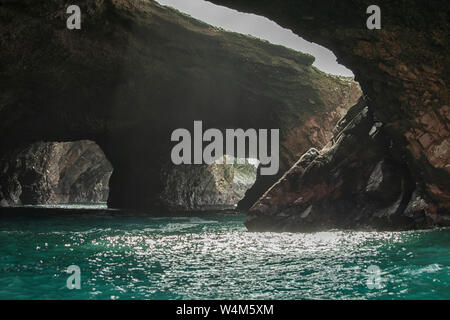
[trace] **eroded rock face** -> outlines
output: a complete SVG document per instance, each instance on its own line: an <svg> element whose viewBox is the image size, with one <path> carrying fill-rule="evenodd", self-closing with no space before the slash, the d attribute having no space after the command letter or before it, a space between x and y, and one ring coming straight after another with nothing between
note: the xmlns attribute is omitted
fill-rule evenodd
<svg viewBox="0 0 450 320"><path fill-rule="evenodd" d="M108 195L108 182L113 169L111 165L99 147L93 141L78 141L76 142L38 142L26 147L18 148L13 152L7 155L3 155L0 161L0 201L2 206L31 205L89 202L106 202Z"/></svg>
<svg viewBox="0 0 450 320"><path fill-rule="evenodd" d="M166 172L164 191L161 196L163 202L166 207L173 211L183 211L187 210L191 211L220 210L235 209L238 202L244 197L247 190L255 183L257 170L255 165L248 163L238 163L233 157L227 157L227 161L221 164L203 165L183 165L172 167Z"/></svg>
<svg viewBox="0 0 450 320"><path fill-rule="evenodd" d="M66 4L58 0L38 1L11 0L0 6L0 52L2 88L0 95L0 143L3 154L7 154L19 143L31 143L37 140L58 141L89 139L97 142L113 165L108 205L113 208L149 209L161 205L160 196L165 187L164 168L170 160L171 134L177 128L192 128L194 120L202 120L205 128L257 128L280 128L280 175L289 168L301 154L310 148L323 146L331 135L332 128L349 107L353 105L361 94L359 85L352 80L328 76L312 67L313 57L250 37L222 31L151 1L130 0L78 1L82 14L82 30L72 31L66 28ZM251 205L279 176L257 180L251 194L246 197Z"/></svg>
<svg viewBox="0 0 450 320"><path fill-rule="evenodd" d="M382 124L375 120L363 98L340 122L331 143L319 152L311 148L252 208L246 225L250 230L293 231L309 232L333 229L388 230L407 230L449 224L450 220L444 213L436 215L434 205L426 201L423 196L426 192L421 185L417 184L394 142L387 134Z"/></svg>
<svg viewBox="0 0 450 320"><path fill-rule="evenodd" d="M367 140L366 129L362 134L348 136L344 141L334 142L334 153L326 152L313 163L322 168L319 174L306 173L292 175L300 179L295 185L287 184L295 190L292 199L276 191L284 182L271 190L277 194L270 199L264 197L258 204L278 203L282 204L279 213L294 219L301 216L318 221L314 214L325 214L322 229L340 226L352 227L340 206L349 210L349 221L355 221L355 210L371 194L377 199L398 195L400 206L394 206L390 198L383 205L391 204L396 217L405 216L408 210L414 208L413 212L427 212L423 221L419 218L401 222L373 218L383 204L383 200L376 200L376 204L371 210L369 205L362 211L359 225L387 228L394 225L398 229L447 224L450 205L449 143L450 139L449 122L450 92L449 88L450 58L448 54L450 47L450 23L448 17L450 3L445 1L430 2L418 0L399 3L398 1L382 1L378 3L382 12L382 30L369 30L365 27L366 9L371 3L362 0L348 1L293 1L280 3L264 0L256 2L247 0L210 0L212 2L263 15L288 28L305 38L330 48L342 63L353 71L364 92L369 98L366 103L370 115L383 124L383 138L395 147L395 156L388 152L388 158L395 158L394 162L381 156L369 159L370 166L355 165L362 170L355 170L353 176L343 174L344 170L352 171L354 163L350 160L332 161L350 152L343 142L353 139L353 144L364 159L381 146L374 140ZM319 198L309 199L315 203L311 209L300 207L287 213L284 208L287 203L294 204L307 185L316 187ZM270 219L263 213L259 223L254 212L248 226L255 230L268 228ZM410 179L417 190L408 205L406 197L406 176ZM319 228L314 222L297 222L295 230ZM333 180L334 174L348 180L359 179L360 187L350 186L347 181ZM385 190L383 179L396 181L391 190ZM399 178L390 168L405 168ZM288 221L273 229L289 228ZM275 207L268 211L262 207L260 212L278 211ZM330 213L325 215L326 207Z"/></svg>

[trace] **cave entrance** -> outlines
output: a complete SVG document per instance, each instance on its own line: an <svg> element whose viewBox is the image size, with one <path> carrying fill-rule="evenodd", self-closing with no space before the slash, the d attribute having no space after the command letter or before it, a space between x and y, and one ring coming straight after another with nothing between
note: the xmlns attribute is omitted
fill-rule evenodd
<svg viewBox="0 0 450 320"><path fill-rule="evenodd" d="M20 206L25 205L52 206L68 206L78 207L85 206L106 207L109 191L109 180L113 170L112 166L101 149L94 141L86 140L69 142L38 142L17 149L2 158L0 162L0 168L2 173L0 183L0 206Z"/></svg>
<svg viewBox="0 0 450 320"><path fill-rule="evenodd" d="M227 155L210 165L180 165L171 167L166 171L165 178L165 186L161 198L165 205L172 211L198 211L221 210L233 210L237 208L238 202L243 199L248 189L252 187L256 180L259 163L257 159L248 159L236 158L232 156Z"/></svg>
<svg viewBox="0 0 450 320"><path fill-rule="evenodd" d="M296 89L297 93L301 92L305 96L298 99L294 99L290 110L296 110L288 116L283 116L283 121L277 122L273 128L280 128L280 166L278 174L270 176L261 175L258 171L256 181L239 203L239 209L245 211L251 208L261 196L275 184L300 158L305 153L312 148L320 150L328 144L333 136L334 128L351 107L356 105L362 94L361 88L354 78L354 73L345 66L339 63L335 54L330 50L316 43L310 42L266 17L255 14L242 12L223 6L218 5L204 0L156 0L161 5L175 9L196 19L218 28L252 37L302 53L314 56L308 79L303 83L293 81L292 87ZM280 90L280 94L288 96L290 85L284 90ZM284 86L284 78L274 86ZM304 83L311 84L309 88L304 87ZM325 112L317 111L324 107ZM299 110L311 110L304 113Z"/></svg>

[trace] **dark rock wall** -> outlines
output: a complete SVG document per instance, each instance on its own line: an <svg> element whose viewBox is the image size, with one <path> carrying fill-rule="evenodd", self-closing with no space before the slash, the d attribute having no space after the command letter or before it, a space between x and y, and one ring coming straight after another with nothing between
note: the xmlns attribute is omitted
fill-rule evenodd
<svg viewBox="0 0 450 320"><path fill-rule="evenodd" d="M170 160L170 135L175 128L192 129L194 120L203 120L204 128L280 128L281 144L281 174L292 165L297 157L310 148L323 146L331 136L332 128L350 106L354 104L360 95L359 85L351 80L328 76L312 67L313 57L250 37L222 31L150 1L127 0L77 1L82 11L82 30L71 31L66 28L66 3L55 0L37 1L9 0L0 5L0 86L0 143L3 154L8 154L17 144L37 141L68 141L89 139L97 142L115 168L110 180L109 207L146 209L161 205L160 194L164 191L163 168ZM253 203L279 176L274 176L267 180L258 179L248 203Z"/></svg>
<svg viewBox="0 0 450 320"><path fill-rule="evenodd" d="M450 224L450 220L446 214L434 214L430 204L424 198L425 190L414 179L395 143L389 136L380 122L376 121L366 102L362 99L339 123L331 143L320 151L313 149L304 154L296 164L253 206L246 224L250 230L293 231L309 232L333 229L386 230L407 230L432 227L438 225L445 226Z"/></svg>
<svg viewBox="0 0 450 320"><path fill-rule="evenodd" d="M99 147L93 141L79 141L75 142L40 142L16 149L11 153L2 155L0 162L0 202L2 206L31 205L89 202L106 202L108 195L108 184L113 168Z"/></svg>
<svg viewBox="0 0 450 320"><path fill-rule="evenodd" d="M352 223L346 223L345 208L353 207L348 218L354 222L354 214L362 200L357 199L374 196L375 206L365 206L371 217L378 213L378 206L392 204L392 197L398 196L400 204L391 208L403 217L416 209L420 214L415 219L396 223L386 218L381 224L370 218L360 218L361 222L379 228L394 226L398 228L423 227L448 224L450 203L450 144L449 119L450 92L449 88L450 58L448 54L450 47L450 1L402 1L386 0L377 2L382 11L382 30L370 30L366 29L366 9L373 2L361 0L341 1L315 1L309 0L278 2L263 0L258 2L245 0L210 0L212 2L244 11L263 15L309 40L328 47L336 54L340 62L352 70L368 98L365 103L368 108L367 126L354 135L335 136L333 151L325 151L313 164L319 168L302 173L291 173L295 182L280 182L270 191L277 193L281 207L263 209L260 205L278 202L265 197L257 204L248 224L253 229L268 229L270 224L267 214L300 220L293 226L280 222L277 229L290 228L301 230L319 227L323 229L338 226L352 227ZM310 200L316 204L310 209L301 207L285 211L285 204L293 205L306 186L317 187L318 198L305 200L305 205ZM378 139L368 139L367 129L371 121L383 123L381 139L392 147L389 152ZM327 207L333 212L341 212L340 218L335 217L333 222L318 225L319 216ZM362 158L369 157L367 166L352 161L352 154L344 142L353 140L352 144ZM387 183L375 181L386 179L396 181L390 191L385 190ZM293 197L289 198L280 191L285 187L294 190ZM355 179L362 185L351 187L347 182ZM412 189L417 190L412 196L416 201L407 202ZM349 159L337 162L332 159L341 159L340 155L348 155ZM330 181L334 174L344 181ZM301 216L314 221L308 224ZM363 208L362 217L367 214ZM345 204L340 207L345 198Z"/></svg>

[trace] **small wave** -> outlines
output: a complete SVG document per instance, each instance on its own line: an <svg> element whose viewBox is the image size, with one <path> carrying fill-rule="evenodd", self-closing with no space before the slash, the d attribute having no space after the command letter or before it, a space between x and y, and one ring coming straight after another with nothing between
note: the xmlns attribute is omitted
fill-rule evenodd
<svg viewBox="0 0 450 320"><path fill-rule="evenodd" d="M195 224L181 223L170 223L166 225L161 227L159 230L164 233L177 232L182 230L191 228L196 226Z"/></svg>
<svg viewBox="0 0 450 320"><path fill-rule="evenodd" d="M431 264L427 266L410 272L413 275L417 275L425 273L432 273L440 271L444 266L437 264Z"/></svg>
<svg viewBox="0 0 450 320"><path fill-rule="evenodd" d="M213 220L207 220L196 217L192 217L191 219L190 217L189 223L202 224L211 224L216 223L219 221Z"/></svg>
<svg viewBox="0 0 450 320"><path fill-rule="evenodd" d="M27 205L23 207L37 208L41 208L60 209L107 209L107 203L68 203L66 204L55 204L35 205Z"/></svg>

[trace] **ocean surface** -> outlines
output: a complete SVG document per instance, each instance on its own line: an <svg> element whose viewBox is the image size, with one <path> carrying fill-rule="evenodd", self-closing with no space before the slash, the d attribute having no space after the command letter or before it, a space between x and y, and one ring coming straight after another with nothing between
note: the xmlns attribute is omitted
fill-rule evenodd
<svg viewBox="0 0 450 320"><path fill-rule="evenodd" d="M30 214L0 214L0 299L450 299L450 229L406 232L359 232L337 231L308 234L249 233L244 226L245 215L219 214L168 217L149 217L143 214L108 211L96 211L84 212L82 207L76 211ZM72 274L66 271L71 265L79 266L80 273L80 289L68 289L67 280Z"/></svg>

